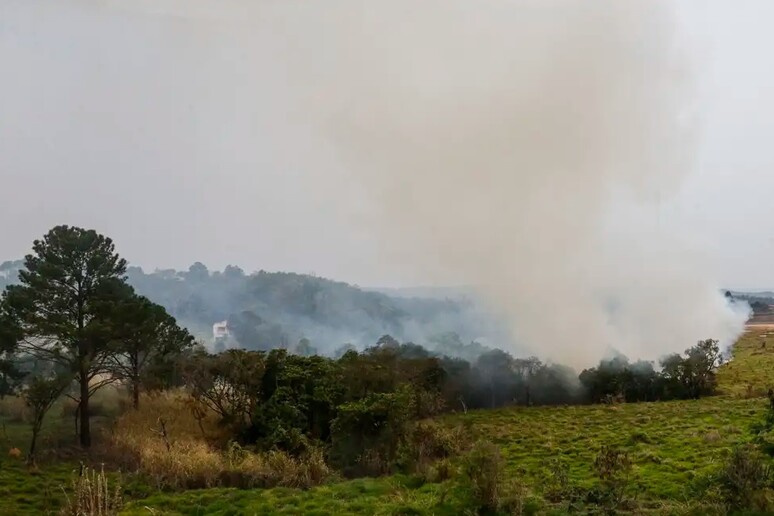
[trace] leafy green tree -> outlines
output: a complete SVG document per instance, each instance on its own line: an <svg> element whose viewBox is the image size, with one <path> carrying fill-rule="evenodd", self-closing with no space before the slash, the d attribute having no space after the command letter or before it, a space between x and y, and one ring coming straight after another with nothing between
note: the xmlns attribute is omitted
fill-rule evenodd
<svg viewBox="0 0 774 516"><path fill-rule="evenodd" d="M94 390L110 381L113 333L112 320L116 301L127 293L123 283L127 263L116 254L112 240L92 230L58 225L33 244L33 253L25 257L24 268L19 274L19 284L6 287L3 301L4 309L20 333L20 350L36 358L54 363L77 382L79 391L80 442L85 448L91 444L89 399Z"/></svg>
<svg viewBox="0 0 774 516"><path fill-rule="evenodd" d="M113 322L114 336L114 352L111 356L113 369L116 375L130 384L132 392L133 408L139 408L140 393L147 373L152 366L174 355L178 355L193 345L193 338L186 330L179 327L174 318L167 314L164 308L141 296L137 296L130 292L115 309L115 318Z"/></svg>
<svg viewBox="0 0 774 516"><path fill-rule="evenodd" d="M715 391L717 384L715 373L717 369L723 362L719 346L716 340L708 339L703 341L699 341L696 345L686 350L686 372L688 373L686 381L689 389L690 396L697 399L701 396L711 394Z"/></svg>
<svg viewBox="0 0 774 516"><path fill-rule="evenodd" d="M343 404L338 407L338 414L331 427L331 457L347 475L372 474L379 475L389 473L393 467L401 444L406 438L410 429L411 415L415 412L412 403L413 397L410 386L403 385L393 392L370 394L359 400Z"/></svg>
<svg viewBox="0 0 774 516"><path fill-rule="evenodd" d="M716 391L717 382L715 372L722 363L722 355L716 340L708 339L698 343L685 351L685 357L675 354L668 356L661 361L662 373L667 389L672 397L697 399L702 396L712 394Z"/></svg>
<svg viewBox="0 0 774 516"><path fill-rule="evenodd" d="M261 398L266 367L266 358L263 352L232 349L216 355L203 354L194 357L186 374L187 383L194 397L215 412L221 419L221 423L232 427L240 433L250 422L255 406Z"/></svg>
<svg viewBox="0 0 774 516"><path fill-rule="evenodd" d="M499 349L495 349L487 352L480 355L476 363L476 366L481 376L482 383L487 386L488 393L490 398L490 408L494 408L500 405L507 403L512 399L516 389L516 378L513 372L513 358L507 353Z"/></svg>
<svg viewBox="0 0 774 516"><path fill-rule="evenodd" d="M0 400L9 395L14 394L19 386L25 374L19 370L16 353L19 343L22 338L22 334L18 325L16 325L12 317L7 312L5 303L0 302Z"/></svg>
<svg viewBox="0 0 774 516"><path fill-rule="evenodd" d="M64 371L50 376L34 376L22 391L22 397L26 406L31 410L31 440L26 462L31 465L35 463L36 444L45 416L56 401L68 387L71 383L71 376Z"/></svg>
<svg viewBox="0 0 774 516"><path fill-rule="evenodd" d="M267 366L262 388L263 402L258 405L252 419L252 425L246 436L250 442L257 442L265 448L277 447L298 455L305 450L308 439L325 441L329 439L331 422L336 413L336 407L341 403L343 395L342 380L338 364L328 358L317 356L306 357L289 354L284 350L273 350L267 357Z"/></svg>

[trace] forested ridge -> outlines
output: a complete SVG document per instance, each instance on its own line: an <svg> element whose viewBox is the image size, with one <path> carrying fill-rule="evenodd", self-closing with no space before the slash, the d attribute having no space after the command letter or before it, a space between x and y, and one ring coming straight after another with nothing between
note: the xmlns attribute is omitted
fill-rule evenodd
<svg viewBox="0 0 774 516"><path fill-rule="evenodd" d="M228 266L222 271L211 271L198 261L184 272L171 269L146 272L138 267L127 267L127 281L136 291L162 306L202 342L209 344L212 339L212 324L228 320L232 338L224 345L248 349L267 350L278 347L293 348L303 339L309 340L318 352L328 354L347 344L362 349L374 343L381 335L388 334L402 341L412 341L431 347L451 337L454 347L477 340L502 341L507 334L505 327L492 317L479 310L477 302L468 295L440 298L394 296L315 276L295 273L258 271L250 274L235 266ZM0 289L16 280L23 261L9 261L0 265Z"/></svg>

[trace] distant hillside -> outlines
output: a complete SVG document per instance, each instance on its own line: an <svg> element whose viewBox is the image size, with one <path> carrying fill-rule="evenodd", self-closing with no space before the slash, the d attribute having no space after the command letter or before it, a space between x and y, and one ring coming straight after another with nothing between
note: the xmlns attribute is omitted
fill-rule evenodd
<svg viewBox="0 0 774 516"><path fill-rule="evenodd" d="M498 338L505 334L500 326L477 311L471 300L457 299L437 299L390 296L380 292L364 290L345 283L303 274L261 271L247 276L239 267L228 267L223 271L210 272L204 265L196 263L185 272L170 270L147 273L138 268L128 270L129 281L140 293L163 305L183 324L206 340L211 334L212 323L227 320L233 337L240 347L263 349L279 346L291 347L304 337L321 352L331 352L345 344L361 347L374 344L381 335L389 334L400 340L430 344L442 334L452 332L468 343L475 339Z"/></svg>
<svg viewBox="0 0 774 516"><path fill-rule="evenodd" d="M393 297L408 298L445 299L453 299L457 300L475 297L475 290L471 287L436 287L397 287L365 288L365 290L382 293Z"/></svg>
<svg viewBox="0 0 774 516"><path fill-rule="evenodd" d="M507 334L503 326L483 312L472 297L463 295L431 295L419 297L409 290L392 291L393 296L375 289L362 289L345 283L303 274L262 271L248 275L237 267L229 266L223 271L210 271L198 262L185 271L159 270L148 273L137 267L130 267L127 273L129 281L139 293L162 305L204 343L212 343L212 325L217 322L228 321L232 337L228 345L258 349L266 349L279 346L292 348L304 337L320 352L330 353L346 344L361 348L375 343L382 335L389 334L401 341L412 341L433 347L444 341L446 346L459 347L476 340L483 342L502 342ZM0 289L17 280L18 272L24 265L21 261L0 263ZM436 293L452 293L452 289L436 289Z"/></svg>

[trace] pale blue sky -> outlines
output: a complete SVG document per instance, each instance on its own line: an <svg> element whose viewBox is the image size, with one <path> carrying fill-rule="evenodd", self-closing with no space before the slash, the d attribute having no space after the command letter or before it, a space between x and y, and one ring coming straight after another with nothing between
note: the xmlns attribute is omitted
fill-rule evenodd
<svg viewBox="0 0 774 516"><path fill-rule="evenodd" d="M308 129L292 102L293 79L314 81L314 73L287 73L282 56L285 51L313 51L316 43L300 31L293 40L276 36L291 22L303 28L315 23L303 2L274 2L135 0L97 2L69 0L0 0L0 260L23 256L32 241L54 224L65 223L94 227L115 238L124 257L143 267L184 267L197 259L217 268L235 262L249 271L262 268L311 272L361 284L394 285L425 282L408 265L385 260L376 236L358 219L365 208L355 186L331 184L322 167L306 159L313 151L323 157L327 151ZM769 56L774 45L774 3L766 1L687 0L676 2L676 28L691 56L697 87L695 97L701 122L696 169L676 195L666 196L659 213L646 210L642 215L682 228L710 258L720 282L735 288L774 287L774 60Z"/></svg>

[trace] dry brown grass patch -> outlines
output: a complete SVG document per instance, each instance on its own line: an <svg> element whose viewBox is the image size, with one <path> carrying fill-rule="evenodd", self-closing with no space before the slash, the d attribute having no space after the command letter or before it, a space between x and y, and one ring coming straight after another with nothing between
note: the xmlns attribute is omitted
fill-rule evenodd
<svg viewBox="0 0 774 516"><path fill-rule="evenodd" d="M223 445L227 438L222 428L218 426L215 414L206 411L202 417L201 409L184 392L168 392L144 397L138 410L130 410L116 421L111 438L111 454L122 459L124 465L147 475L159 489L186 489L222 486L246 488L281 486L305 488L322 483L330 476L330 470L325 462L321 451L312 449L303 457L297 458L280 451L254 453L234 443Z"/></svg>

